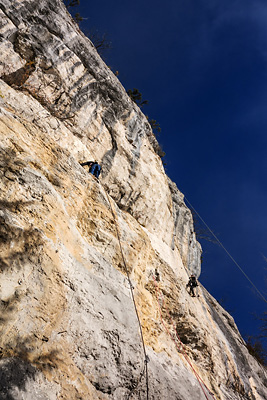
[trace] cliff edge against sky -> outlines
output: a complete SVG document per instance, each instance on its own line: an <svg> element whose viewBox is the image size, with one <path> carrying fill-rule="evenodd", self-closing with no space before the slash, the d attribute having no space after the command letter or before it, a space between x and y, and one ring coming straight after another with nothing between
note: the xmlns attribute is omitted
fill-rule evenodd
<svg viewBox="0 0 267 400"><path fill-rule="evenodd" d="M118 80L101 59L91 42L80 31L60 0L14 1L2 0L0 6L1 27L0 132L1 137L0 158L1 195L0 200L1 335L0 340L0 399L50 399L146 399L148 394L149 399L206 400L263 400L267 398L267 371L250 355L233 319L202 286L198 288L199 298L190 297L185 287L190 273L200 274L201 248L195 237L192 216L175 184L166 176L158 150L158 145L146 118L128 96ZM94 158L103 166L99 182L79 164ZM140 320L147 358L144 353L132 292Z"/></svg>

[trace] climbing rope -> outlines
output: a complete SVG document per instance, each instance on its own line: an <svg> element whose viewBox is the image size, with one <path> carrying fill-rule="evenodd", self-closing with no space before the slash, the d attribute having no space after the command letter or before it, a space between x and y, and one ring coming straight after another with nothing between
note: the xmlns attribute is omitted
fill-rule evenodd
<svg viewBox="0 0 267 400"><path fill-rule="evenodd" d="M127 398L127 400L129 400L133 394L136 390L144 375L145 371L145 365L146 365L144 362L144 366L142 371L139 377L139 378L135 384L135 385L128 395Z"/></svg>
<svg viewBox="0 0 267 400"><path fill-rule="evenodd" d="M227 254L234 263L246 278L254 288L263 300L266 304L267 302L267 301L263 295L251 280L241 267L232 256L224 246L218 238L214 233L209 227L199 214L191 204L188 199L184 196L184 197L190 206L196 214L204 224L209 231L215 239L217 242Z"/></svg>
<svg viewBox="0 0 267 400"><path fill-rule="evenodd" d="M148 369L147 365L149 360L145 347L143 335L141 323L138 312L134 296L133 289L133 285L132 285L129 273L124 255L121 242L120 237L118 226L115 213L114 211L108 194L103 187L102 187L105 193L110 207L114 222L119 245L123 263L124 264L124 268L126 273L130 288L132 300L133 302L136 315L138 322L140 332L141 340L144 356L144 367L141 373L138 381L135 388L130 392L127 399L129 399L136 389L144 374L145 372L146 380L146 396L147 400L149 399L149 388ZM89 147L94 159L96 160L95 153L92 149L91 145L88 143Z"/></svg>
<svg viewBox="0 0 267 400"><path fill-rule="evenodd" d="M116 232L120 249L121 254L124 267L126 273L130 288L132 300L133 302L136 315L138 322L140 333L142 346L144 354L144 367L146 378L146 396L147 400L149 399L149 388L148 373L148 369L147 365L149 360L148 356L146 352L144 340L141 323L138 312L135 300L133 290L133 286L130 277L123 251L118 226L115 213L114 211L108 194L107 195L108 203L109 203L112 215L114 220ZM140 381L143 374L143 371L139 380ZM128 399L130 398L129 396Z"/></svg>
<svg viewBox="0 0 267 400"><path fill-rule="evenodd" d="M173 320L170 314L167 309L166 309L168 317L170 318L171 322L176 334L176 336L178 340L181 347L179 348L176 341L171 334L169 329L166 325L163 319L162 313L162 309L164 305L164 298L161 292L161 296L162 302L162 306L160 305L159 294L159 289L155 278L153 274L152 275L157 295L157 300L159 308L161 321L166 331L174 343L178 351L182 350L182 353L186 361L187 361L195 375L204 394L206 399L209 400L205 391L204 388L205 387L209 394L216 400L216 399L215 395L211 392L204 382L198 374L192 364L183 344L179 336Z"/></svg>

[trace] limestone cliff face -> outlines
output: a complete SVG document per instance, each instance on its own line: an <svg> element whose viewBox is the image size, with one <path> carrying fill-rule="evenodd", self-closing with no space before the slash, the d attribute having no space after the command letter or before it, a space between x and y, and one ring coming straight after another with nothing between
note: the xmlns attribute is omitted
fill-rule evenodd
<svg viewBox="0 0 267 400"><path fill-rule="evenodd" d="M147 399L147 382L150 399L208 399L233 400L240 399L263 400L267 398L267 371L250 356L232 318L203 287L199 287L199 298L190 298L185 287L190 271L200 275L201 248L196 240L191 213L184 204L183 196L165 174L158 152L158 145L143 114L129 98L118 80L103 62L89 40L80 32L60 0L0 0L1 31L0 128L1 141L0 148L0 260L1 276L0 399ZM144 354L130 287L123 260L123 255L126 261L149 360L147 381L144 372ZM104 169L99 182L79 164L90 159L97 159ZM154 280L156 270L159 274L158 280Z"/></svg>

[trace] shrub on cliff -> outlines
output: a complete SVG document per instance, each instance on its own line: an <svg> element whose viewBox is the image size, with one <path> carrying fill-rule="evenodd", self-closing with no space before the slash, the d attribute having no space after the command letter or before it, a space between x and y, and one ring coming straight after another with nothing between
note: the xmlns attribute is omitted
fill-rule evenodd
<svg viewBox="0 0 267 400"><path fill-rule="evenodd" d="M146 119L147 118L150 125L154 133L155 132L160 133L161 131L161 129L160 125L156 120L152 119L151 119L146 115Z"/></svg>
<svg viewBox="0 0 267 400"><path fill-rule="evenodd" d="M64 0L64 2L67 8L78 6L80 5L80 0Z"/></svg>
<svg viewBox="0 0 267 400"><path fill-rule="evenodd" d="M140 91L136 88L127 90L127 93L133 102L134 101L140 108L149 103L147 102L149 101L142 99L142 95Z"/></svg>
<svg viewBox="0 0 267 400"><path fill-rule="evenodd" d="M246 344L249 352L254 358L256 358L258 362L265 366L267 366L267 353L264 348L260 339L256 338L252 336L248 336Z"/></svg>

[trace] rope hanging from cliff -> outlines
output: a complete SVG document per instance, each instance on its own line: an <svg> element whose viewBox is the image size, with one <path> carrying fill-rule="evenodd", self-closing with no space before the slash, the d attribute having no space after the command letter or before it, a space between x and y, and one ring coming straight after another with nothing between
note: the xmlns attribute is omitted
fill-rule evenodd
<svg viewBox="0 0 267 400"><path fill-rule="evenodd" d="M142 378L145 372L146 378L146 399L149 400L149 386L148 373L148 369L147 365L149 360L145 347L143 335L141 323L138 313L134 296L133 289L133 285L132 285L124 255L120 238L119 230L118 227L115 213L112 206L108 193L107 194L104 188L103 189L106 194L113 218L115 224L116 232L119 244L121 254L125 270L129 284L134 307L138 322L140 333L143 351L144 353L144 367L141 374L136 386L137 387ZM95 154L90 145L89 145L91 152L93 156L95 160ZM129 399L136 388L134 388L130 393L128 397L128 399Z"/></svg>
<svg viewBox="0 0 267 400"><path fill-rule="evenodd" d="M191 208L196 214L200 219L218 243L230 258L242 273L250 283L266 304L267 302L267 301L263 295L260 291L251 280L241 267L228 251L221 242L211 229L209 227L199 214L192 205L186 197L184 195L185 200L187 201Z"/></svg>
<svg viewBox="0 0 267 400"><path fill-rule="evenodd" d="M143 351L144 353L144 370L141 375L140 381L143 375L143 374L145 370L146 380L146 399L149 400L149 392L148 371L148 366L147 368L148 360L148 356L146 352L144 340L141 323L138 312L134 296L133 289L133 285L132 285L129 273L124 255L121 242L120 237L118 226L115 213L114 211L108 194L107 193L107 198L109 203L112 215L114 220L116 231L123 263L129 284L132 298L136 315L138 321L141 339ZM131 392L129 397L128 398L131 396L132 392Z"/></svg>
<svg viewBox="0 0 267 400"><path fill-rule="evenodd" d="M209 400L203 386L204 385L209 394L216 400L215 395L211 392L204 382L198 374L192 364L187 353L181 340L178 334L173 320L170 314L167 309L167 314L171 321L173 327L175 331L176 335L181 347L183 355L186 361L187 361L195 375L200 386L204 394L206 399ZM161 321L167 333L170 337L174 343L176 348L180 353L180 349L177 344L176 341L171 334L168 328L164 322L162 314L162 310L164 303L164 299L162 293L161 294L162 301L163 305L162 306L160 305L159 296L159 289L155 278L153 274L152 275L152 276L156 290L157 296L157 300L159 308Z"/></svg>

